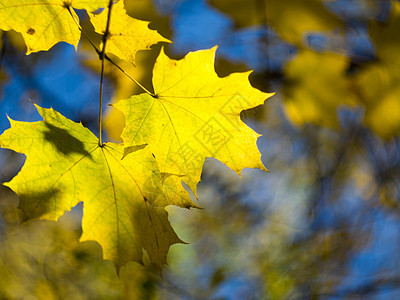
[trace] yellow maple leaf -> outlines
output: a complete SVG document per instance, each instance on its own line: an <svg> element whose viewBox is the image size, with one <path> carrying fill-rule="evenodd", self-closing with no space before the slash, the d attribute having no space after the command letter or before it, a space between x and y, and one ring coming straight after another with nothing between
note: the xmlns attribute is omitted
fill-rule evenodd
<svg viewBox="0 0 400 300"><path fill-rule="evenodd" d="M128 14L133 17L142 20L151 20L151 25L165 36L170 37L172 33L169 27L171 16L164 15L160 16L155 5L152 0L138 0L134 1L125 1L125 8ZM153 49L156 51L143 51L143 57L136 57L135 64L135 68L131 63L120 61L119 64L124 70L143 85L146 86L151 86L151 69L158 54L159 50ZM129 78L112 66L110 73L105 73L113 82L115 86L114 92L112 97L110 103L115 103L121 99L125 99L135 94L139 94L144 91ZM104 119L104 128L107 132L107 136L114 141L122 142L120 137L125 123L125 119L122 113L117 109L110 105L105 112ZM107 42L107 47L110 45Z"/></svg>
<svg viewBox="0 0 400 300"><path fill-rule="evenodd" d="M27 46L27 55L32 52L45 51L49 49L57 43L63 41L73 45L76 49L80 38L80 30L70 14L69 7L77 9L84 9L91 12L108 5L109 0L2 0L0 3L0 29L7 31L13 30L21 33ZM72 9L71 12L77 21L78 17Z"/></svg>
<svg viewBox="0 0 400 300"><path fill-rule="evenodd" d="M170 42L155 31L148 28L149 22L135 19L129 16L126 12L124 6L123 1L121 1L112 7L112 12L108 38L106 52L111 53L124 60L134 63L136 54L136 51L150 49L150 46L160 42ZM90 19L97 33L103 34L107 23L108 9L106 9L98 15L90 14Z"/></svg>
<svg viewBox="0 0 400 300"><path fill-rule="evenodd" d="M168 58L162 50L157 60L153 72L153 85L156 96L145 94L137 95L125 100L121 100L114 106L124 113L126 122L122 137L126 146L148 143L151 148L162 172L185 175L182 179L195 192L206 157L213 157L221 161L239 174L243 168L258 168L266 170L261 161L256 142L260 135L256 133L240 120L240 112L262 104L273 94L264 93L252 87L248 80L250 72L234 73L226 77L219 78L214 69L215 48L190 53L183 59L178 61Z"/></svg>
<svg viewBox="0 0 400 300"><path fill-rule="evenodd" d="M98 140L87 128L66 118L52 109L45 109L36 106L44 121L30 123L10 120L12 126L0 136L0 145L18 152L26 154L27 158L22 170L7 185L18 195L20 202L19 207L29 217L38 217L55 220L80 202L83 202L82 235L81 240L96 240L103 248L105 259L110 259L119 267L132 260L141 261L143 248L147 251L151 261L160 267L165 263L167 253L170 245L181 242L170 225L165 207L170 204L186 207L195 206L189 198L187 193L183 188L179 177L159 172L157 164L149 149L144 145L130 148L130 154L121 161L124 150L123 144L108 143L98 146Z"/></svg>

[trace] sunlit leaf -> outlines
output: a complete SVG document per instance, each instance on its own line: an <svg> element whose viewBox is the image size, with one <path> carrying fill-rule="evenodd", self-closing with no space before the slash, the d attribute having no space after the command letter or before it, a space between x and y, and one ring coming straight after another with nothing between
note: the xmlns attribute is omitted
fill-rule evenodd
<svg viewBox="0 0 400 300"><path fill-rule="evenodd" d="M149 22L135 19L126 14L123 1L121 1L112 7L112 16L110 24L108 40L106 50L107 53L111 53L124 60L134 63L136 54L136 51L150 49L151 45L161 42L170 42L155 31L148 28ZM107 22L108 8L98 15L90 14L91 21L97 33L104 34Z"/></svg>
<svg viewBox="0 0 400 300"><path fill-rule="evenodd" d="M265 170L260 158L256 143L259 135L240 120L240 111L260 105L272 94L264 93L252 87L248 80L249 72L241 73L235 73L223 78L218 77L214 69L215 48L212 49L190 53L182 60L178 61L170 59L162 51L156 62L153 72L153 85L156 97L145 94L134 96L126 100L119 101L115 106L125 114L126 122L122 137L126 146L148 143L156 158L162 172L185 175L182 178L194 192L199 181L203 165L207 156L216 158L240 174L243 168L259 168Z"/></svg>
<svg viewBox="0 0 400 300"><path fill-rule="evenodd" d="M0 29L7 30L13 30L21 33L27 46L27 54L33 52L44 51L49 49L57 43L63 41L73 45L76 49L80 38L80 30L70 14L68 7L79 9L84 9L91 12L108 5L109 0L2 0L0 3ZM72 9L71 12L77 21L78 17Z"/></svg>
<svg viewBox="0 0 400 300"><path fill-rule="evenodd" d="M46 109L36 106L44 120L32 123L11 121L11 127L0 136L0 146L28 155L26 161L20 173L7 184L20 198L19 208L28 216L55 220L78 203L83 201L84 210L82 224L83 233L81 240L97 240L103 248L105 258L111 260L119 267L132 260L141 261L143 248L147 251L151 261L160 267L165 262L165 258L170 245L181 242L174 232L169 223L165 206L171 204L187 207L194 206L183 188L179 177L159 172L157 164L152 154L147 147L138 147L136 152L132 152L123 159L124 148L122 144L107 143L100 147L97 138L87 129L80 124L67 119L53 109Z"/></svg>

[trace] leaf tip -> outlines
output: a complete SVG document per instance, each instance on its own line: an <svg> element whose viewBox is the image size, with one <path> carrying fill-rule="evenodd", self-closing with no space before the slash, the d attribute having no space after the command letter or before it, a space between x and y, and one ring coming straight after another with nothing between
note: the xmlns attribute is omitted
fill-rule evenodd
<svg viewBox="0 0 400 300"><path fill-rule="evenodd" d="M271 92L273 93L265 93L266 97L266 100L270 98L276 94L276 92Z"/></svg>
<svg viewBox="0 0 400 300"><path fill-rule="evenodd" d="M24 37L25 44L27 45L27 50L25 54L27 56L34 52L34 50L28 46L26 41Z"/></svg>
<svg viewBox="0 0 400 300"><path fill-rule="evenodd" d="M271 172L266 168L265 168L263 165L261 169L260 167L261 170L266 172L269 173Z"/></svg>
<svg viewBox="0 0 400 300"><path fill-rule="evenodd" d="M165 55L165 49L164 51L165 46L163 44L161 47L159 56L164 55L165 57L166 53Z"/></svg>
<svg viewBox="0 0 400 300"><path fill-rule="evenodd" d="M10 124L10 126L13 120L7 113L6 116Z"/></svg>

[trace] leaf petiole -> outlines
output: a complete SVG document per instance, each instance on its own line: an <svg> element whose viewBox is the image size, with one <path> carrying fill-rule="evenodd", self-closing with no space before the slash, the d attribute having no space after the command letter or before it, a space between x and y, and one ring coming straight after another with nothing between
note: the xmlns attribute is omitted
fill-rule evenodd
<svg viewBox="0 0 400 300"><path fill-rule="evenodd" d="M153 97L156 97L156 95L145 88L142 84L132 77L115 62L109 57L105 53L103 57L117 68L126 76L138 86L146 93ZM102 53L91 39L83 29L72 13L71 8L72 7L68 6L68 10L72 18L80 30L89 42L94 49L98 55L101 60L101 55Z"/></svg>

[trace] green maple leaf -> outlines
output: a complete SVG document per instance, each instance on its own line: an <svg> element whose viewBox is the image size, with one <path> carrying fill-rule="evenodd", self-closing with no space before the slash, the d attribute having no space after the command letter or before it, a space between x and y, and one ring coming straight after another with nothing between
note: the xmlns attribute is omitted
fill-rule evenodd
<svg viewBox="0 0 400 300"><path fill-rule="evenodd" d="M68 7L79 9L84 9L91 12L107 6L109 0L2 0L0 3L0 29L7 30L13 30L21 33L27 46L27 55L32 52L45 51L49 49L57 43L63 41L72 44L76 48L80 38L80 30L70 14ZM72 9L71 11L77 21L78 17Z"/></svg>
<svg viewBox="0 0 400 300"><path fill-rule="evenodd" d="M79 123L71 121L52 109L46 109L36 106L44 121L30 123L10 120L11 127L0 136L0 145L26 155L26 161L20 173L6 184L19 196L20 202L19 208L29 216L55 220L83 200L84 209L81 240L97 240L103 248L105 259L110 259L119 267L132 260L141 261L143 248L147 251L151 261L160 267L164 263L170 245L182 242L175 233L169 223L165 206L171 204L187 207L194 206L188 197L187 193L182 187L180 178L159 172L157 163L149 149L143 145L130 149L130 153L123 160L124 145L109 143L99 146L97 138Z"/></svg>
<svg viewBox="0 0 400 300"><path fill-rule="evenodd" d="M126 12L123 1L121 1L112 7L112 15L109 30L106 52L114 54L116 56L129 62L135 63L135 58L137 51L142 50L150 49L150 46L159 42L170 42L155 31L148 28L148 22L135 19L129 16ZM95 29L96 32L103 34L106 28L108 12L106 8L103 12L97 15L93 14L90 14L90 20Z"/></svg>
<svg viewBox="0 0 400 300"><path fill-rule="evenodd" d="M218 77L214 70L214 61L216 48L190 53L182 60L178 61L169 59L162 51L157 59L153 72L153 85L156 97L146 94L134 96L128 99L119 101L115 106L124 113L126 120L125 127L121 136L126 146L131 146L148 143L158 162L161 172L184 175L183 180L195 193L206 157L213 157L221 161L239 174L243 168L258 168L266 170L261 161L256 142L259 135L240 120L240 112L262 104L271 94L264 93L252 87L248 80L250 72L240 73L235 73L223 78Z"/></svg>

